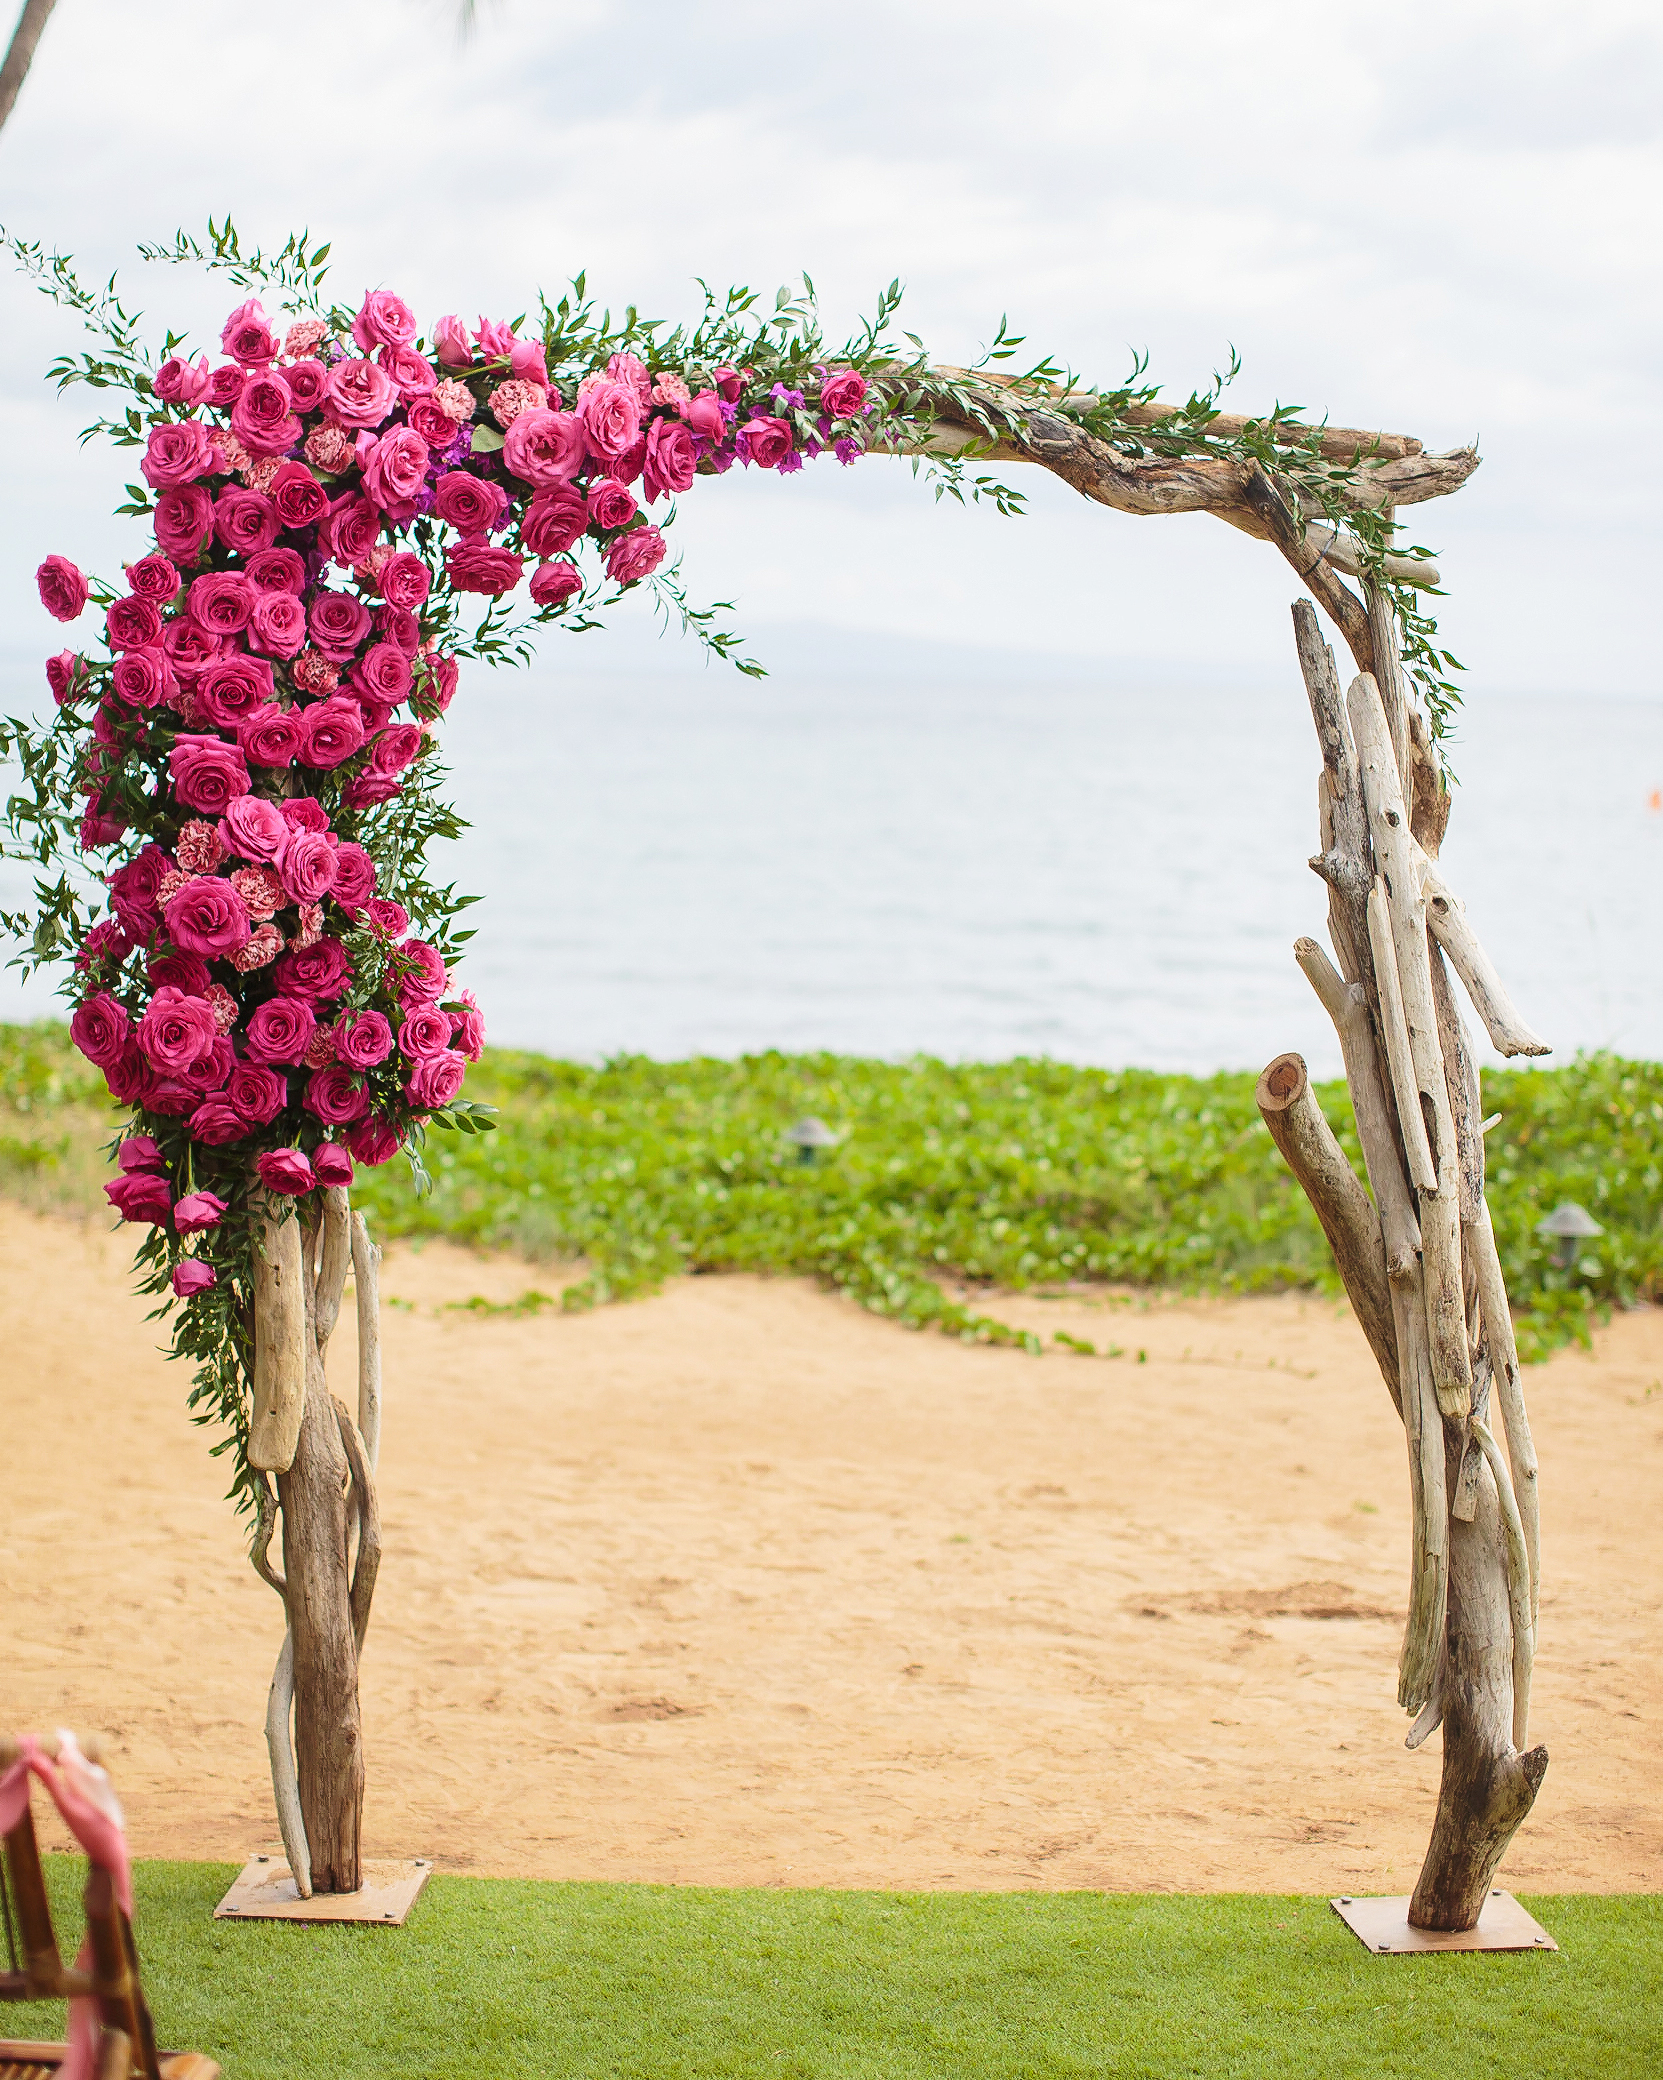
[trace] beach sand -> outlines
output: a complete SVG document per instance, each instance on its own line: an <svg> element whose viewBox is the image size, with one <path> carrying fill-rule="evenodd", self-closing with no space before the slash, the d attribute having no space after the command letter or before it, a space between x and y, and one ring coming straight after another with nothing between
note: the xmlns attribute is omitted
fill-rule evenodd
<svg viewBox="0 0 1663 2080"><path fill-rule="evenodd" d="M455 1304L556 1288L548 1270L432 1244L389 1252L382 1497L385 1553L363 1670L370 1854L432 1856L441 1869L552 1878L782 1886L1397 1891L1413 1884L1436 1795L1439 1741L1410 1756L1393 1693L1407 1570L1407 1479L1401 1430L1349 1312L1326 1300L1001 1299L1007 1319L1123 1346L1117 1359L972 1347L895 1327L802 1282L686 1278L653 1299L583 1315L494 1315ZM138 1854L235 1860L276 1845L261 1729L280 1606L252 1572L208 1437L186 1420L186 1372L164 1364L127 1272L133 1236L0 1204L0 1318L7 1364L0 1471L0 1724L103 1729ZM1612 1890L1663 1886L1663 1311L1645 1310L1525 1376L1542 1466L1544 1588L1532 1731L1553 1757L1542 1795L1502 1871L1518 1888ZM331 1356L337 1381L354 1379L350 1310Z"/></svg>

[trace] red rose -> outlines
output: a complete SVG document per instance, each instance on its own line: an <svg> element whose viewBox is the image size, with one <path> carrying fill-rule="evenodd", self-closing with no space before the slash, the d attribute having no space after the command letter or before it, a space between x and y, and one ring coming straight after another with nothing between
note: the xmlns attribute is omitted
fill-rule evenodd
<svg viewBox="0 0 1663 2080"><path fill-rule="evenodd" d="M353 973L351 961L339 940L325 936L310 946L291 951L276 965L275 978L279 989L292 996L303 997L315 1003L328 1001L338 996Z"/></svg>
<svg viewBox="0 0 1663 2080"><path fill-rule="evenodd" d="M294 658L305 645L307 632L306 614L300 600L287 591L260 592L255 599L250 621L249 636L251 646L265 655L287 659Z"/></svg>
<svg viewBox="0 0 1663 2080"><path fill-rule="evenodd" d="M424 733L418 724L406 723L383 729L375 740L372 751L372 768L382 774L395 775L405 770L420 752Z"/></svg>
<svg viewBox="0 0 1663 2080"><path fill-rule="evenodd" d="M393 1037L389 1022L379 1011L365 1010L349 1018L344 1018L334 1030L334 1043L340 1060L356 1070L364 1071L379 1064L393 1051Z"/></svg>
<svg viewBox="0 0 1663 2080"><path fill-rule="evenodd" d="M258 1064L296 1064L302 1060L317 1028L311 1003L295 995L277 995L258 1007L249 1020L245 1041L247 1059Z"/></svg>
<svg viewBox="0 0 1663 2080"><path fill-rule="evenodd" d="M156 425L149 432L146 453L140 464L140 472L156 491L165 492L190 484L223 464L206 427L198 420L190 419Z"/></svg>
<svg viewBox="0 0 1663 2080"><path fill-rule="evenodd" d="M457 427L435 397L421 394L408 403L406 415L407 422L428 444L430 448L446 448L456 436Z"/></svg>
<svg viewBox="0 0 1663 2080"><path fill-rule="evenodd" d="M330 770L338 766L362 747L365 738L362 719L357 703L343 695L334 695L301 712L302 746L300 756L303 763L316 769Z"/></svg>
<svg viewBox="0 0 1663 2080"><path fill-rule="evenodd" d="M190 1115L190 1130L193 1140L209 1146L225 1146L243 1138L250 1130L249 1124L237 1112L225 1094L218 1094L206 1098Z"/></svg>
<svg viewBox="0 0 1663 2080"><path fill-rule="evenodd" d="M194 688L202 672L223 655L223 645L218 637L187 616L179 616L168 622L163 635L163 649L181 685Z"/></svg>
<svg viewBox="0 0 1663 2080"><path fill-rule="evenodd" d="M203 716L224 730L236 730L242 718L275 697L271 666L262 659L241 653L218 658L203 670L198 685L198 703Z"/></svg>
<svg viewBox="0 0 1663 2080"><path fill-rule="evenodd" d="M200 625L219 635L235 634L248 625L255 595L253 588L241 573L229 571L212 571L192 580L187 597L189 616Z"/></svg>
<svg viewBox="0 0 1663 2080"><path fill-rule="evenodd" d="M447 551L446 564L453 590L499 598L514 590L524 573L521 559L511 551L491 546L487 537L478 536L465 539Z"/></svg>
<svg viewBox="0 0 1663 2080"><path fill-rule="evenodd" d="M213 524L213 503L202 484L191 484L164 493L158 501L154 516L154 529L159 548L169 557L188 563L196 562L203 543Z"/></svg>
<svg viewBox="0 0 1663 2080"><path fill-rule="evenodd" d="M141 1172L122 1175L105 1186L106 1195L125 1221L158 1224L166 1221L171 1210L171 1196L166 1178Z"/></svg>
<svg viewBox="0 0 1663 2080"><path fill-rule="evenodd" d="M178 571L169 559L163 555L151 554L124 568L132 593L159 606L169 603L177 596L181 582Z"/></svg>
<svg viewBox="0 0 1663 2080"><path fill-rule="evenodd" d="M284 1148L259 1154L256 1167L262 1182L269 1191L286 1196L299 1196L314 1189L317 1181L307 1158L297 1148Z"/></svg>
<svg viewBox="0 0 1663 2080"><path fill-rule="evenodd" d="M345 1138L354 1157L362 1164L372 1167L388 1161L398 1150L401 1141L398 1132L384 1123L366 1120L353 1128Z"/></svg>
<svg viewBox="0 0 1663 2080"><path fill-rule="evenodd" d="M846 369L830 372L821 384L821 410L831 419L847 419L859 413L865 401L868 387L865 378L856 371Z"/></svg>
<svg viewBox="0 0 1663 2080"><path fill-rule="evenodd" d="M568 560L558 559L540 562L532 577L529 589L533 602L541 607L554 607L582 590L583 578L576 565Z"/></svg>
<svg viewBox="0 0 1663 2080"><path fill-rule="evenodd" d="M51 555L37 568L36 579L41 603L53 617L65 623L77 619L84 608L89 594L88 582L76 566L60 555Z"/></svg>
<svg viewBox="0 0 1663 2080"><path fill-rule="evenodd" d="M750 461L759 468L773 468L794 450L795 442L792 428L784 418L761 415L748 420L740 430L746 439Z"/></svg>
<svg viewBox="0 0 1663 2080"><path fill-rule="evenodd" d="M325 589L313 599L308 618L313 641L332 660L343 662L351 657L371 629L371 615L363 602L349 594Z"/></svg>
<svg viewBox="0 0 1663 2080"><path fill-rule="evenodd" d="M654 419L648 429L643 474L644 487L648 501L652 502L665 492L683 493L693 484L698 456L693 436L688 427L678 419L664 416Z"/></svg>
<svg viewBox="0 0 1663 2080"><path fill-rule="evenodd" d="M398 646L390 642L373 644L354 667L352 681L355 690L378 703L395 707L409 693L412 682L412 669L409 658Z"/></svg>
<svg viewBox="0 0 1663 2080"><path fill-rule="evenodd" d="M227 1202L212 1192L199 1190L180 1198L173 1207L173 1219L176 1232L181 1235L203 1232L218 1225L227 1209Z"/></svg>
<svg viewBox="0 0 1663 2080"><path fill-rule="evenodd" d="M215 532L225 547L234 553L247 557L271 545L278 530L278 517L271 499L259 492L228 487L219 495L215 510Z"/></svg>
<svg viewBox="0 0 1663 2080"><path fill-rule="evenodd" d="M328 493L304 462L290 460L281 464L272 479L268 493L278 521L283 529L296 529L317 523L329 509Z"/></svg>
<svg viewBox="0 0 1663 2080"><path fill-rule="evenodd" d="M183 733L177 739L169 754L169 772L180 803L212 815L223 814L231 802L249 792L249 776L240 752L216 737Z"/></svg>
<svg viewBox="0 0 1663 2080"><path fill-rule="evenodd" d="M589 487L588 508L590 522L597 530L610 531L626 526L639 510L636 499L623 485L609 478L600 478Z"/></svg>
<svg viewBox="0 0 1663 2080"><path fill-rule="evenodd" d="M368 1094L352 1080L354 1072L345 1064L337 1062L320 1069L309 1079L304 1100L306 1108L329 1125L345 1125L360 1119L368 1109Z"/></svg>
<svg viewBox="0 0 1663 2080"><path fill-rule="evenodd" d="M154 988L173 987L186 996L206 997L212 986L207 962L197 953L175 952L164 956L152 956L146 962L146 975Z"/></svg>
<svg viewBox="0 0 1663 2080"><path fill-rule="evenodd" d="M359 844L349 842L339 845L336 854L336 878L332 893L335 901L345 909L356 911L368 901L376 885L376 868L367 851Z"/></svg>
<svg viewBox="0 0 1663 2080"><path fill-rule="evenodd" d="M149 709L171 700L176 693L178 683L163 651L157 648L129 651L117 660L111 676L111 688L115 696L130 707Z"/></svg>
<svg viewBox="0 0 1663 2080"><path fill-rule="evenodd" d="M389 558L380 571L379 584L383 599L393 607L414 611L428 598L431 586L431 577L427 567L419 557L407 551L399 551Z"/></svg>
<svg viewBox="0 0 1663 2080"><path fill-rule="evenodd" d="M147 844L136 857L108 876L112 907L126 932L136 941L143 942L157 929L160 919L158 892L162 877L173 870L174 863L167 853L154 844Z"/></svg>
<svg viewBox="0 0 1663 2080"><path fill-rule="evenodd" d="M48 659L45 668L49 686L56 704L62 706L73 702L88 690L88 678L85 658L77 653L66 650Z"/></svg>
<svg viewBox="0 0 1663 2080"><path fill-rule="evenodd" d="M246 575L257 592L285 592L298 596L304 592L306 581L305 565L298 553L286 546L263 550L251 558L246 565Z"/></svg>
<svg viewBox="0 0 1663 2080"><path fill-rule="evenodd" d="M241 1119L253 1125L268 1125L287 1103L287 1082L269 1068L247 1060L234 1068L225 1087L225 1099Z"/></svg>
<svg viewBox="0 0 1663 2080"><path fill-rule="evenodd" d="M120 1061L127 1047L130 1024L128 1013L108 991L98 991L78 1008L70 1022L71 1037L76 1047L97 1067L106 1069Z"/></svg>
<svg viewBox="0 0 1663 2080"><path fill-rule="evenodd" d="M148 647L159 642L162 625L161 616L155 605L142 598L129 597L115 600L106 611L105 620L106 637L110 648L117 652Z"/></svg>
<svg viewBox="0 0 1663 2080"><path fill-rule="evenodd" d="M388 642L407 658L414 658L420 648L421 634L419 622L409 609L391 602L384 602L374 615L375 628L386 637Z"/></svg>
<svg viewBox="0 0 1663 2080"><path fill-rule="evenodd" d="M521 541L527 551L540 558L564 554L570 551L589 523L589 511L582 492L574 485L563 485L551 490L537 492L527 508L521 520Z"/></svg>
<svg viewBox="0 0 1663 2080"><path fill-rule="evenodd" d="M227 958L249 943L253 927L245 901L227 879L202 875L188 881L166 902L164 917L167 933L177 947L211 958Z"/></svg>
<svg viewBox="0 0 1663 2080"><path fill-rule="evenodd" d="M354 1164L346 1149L334 1142L325 1141L314 1150L312 1160L314 1172L320 1184L326 1187L347 1187L353 1182Z"/></svg>
<svg viewBox="0 0 1663 2080"><path fill-rule="evenodd" d="M223 363L210 372L205 398L213 408L226 412L236 403L246 379L246 371L235 363Z"/></svg>
<svg viewBox="0 0 1663 2080"><path fill-rule="evenodd" d="M240 746L249 764L272 768L287 768L299 754L305 740L298 711L286 711L269 702L251 711L237 725Z"/></svg>
<svg viewBox="0 0 1663 2080"><path fill-rule="evenodd" d="M289 364L283 371L294 409L299 413L312 413L318 409L326 394L328 372L323 363L310 357Z"/></svg>

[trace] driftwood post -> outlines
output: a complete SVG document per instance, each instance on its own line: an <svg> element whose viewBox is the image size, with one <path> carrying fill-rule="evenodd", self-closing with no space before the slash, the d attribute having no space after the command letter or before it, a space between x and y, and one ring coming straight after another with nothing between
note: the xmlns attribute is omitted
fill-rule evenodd
<svg viewBox="0 0 1663 2080"><path fill-rule="evenodd" d="M380 1362L376 1250L342 1187L323 1191L317 1225L303 1229L292 1202L278 1204L264 1225L255 1270L254 1409L249 1458L260 1477L253 1565L284 1603L286 1628L268 1699L266 1733L279 1826L298 1894L355 1892L362 1885L361 1824L365 1776L357 1674L380 1557L379 1517L374 1478L380 1431ZM339 1315L348 1267L355 1270L359 1335L357 1418L328 1390L324 1354ZM283 1526L281 1576L270 1565L270 1546L279 1512ZM275 1499L265 1475L276 1475Z"/></svg>

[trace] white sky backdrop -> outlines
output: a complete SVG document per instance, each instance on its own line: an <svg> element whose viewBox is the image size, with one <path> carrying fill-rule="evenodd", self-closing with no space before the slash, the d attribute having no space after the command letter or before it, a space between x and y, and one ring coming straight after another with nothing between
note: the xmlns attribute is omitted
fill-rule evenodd
<svg viewBox="0 0 1663 2080"><path fill-rule="evenodd" d="M117 265L159 325L180 313L217 323L229 293L133 261L132 242L229 210L249 236L269 241L304 223L335 240L337 293L395 286L426 320L449 308L513 315L581 265L605 296L670 315L692 310L694 274L768 287L807 267L838 327L896 273L909 284L904 314L942 359L971 359L1001 315L1093 377L1118 378L1134 345L1179 395L1237 345L1247 365L1235 398L1250 409L1279 398L1452 445L1479 433L1487 463L1460 498L1417 511L1452 586L1445 633L1483 688L1657 692L1655 539L1642 456L1656 447L1662 33L1655 4L1398 0L1393 6L1169 0L1163 5L842 0L836 7L486 0L474 40L460 46L448 0L290 0L273 9L184 0L62 0L0 148L0 220L106 273ZM1092 510L1034 471L1030 520L931 511L899 465L700 485L676 530L695 593L735 597L764 654L811 655L825 630L867 646L873 638L1282 675L1291 580L1273 555L1204 517L1142 523ZM57 402L37 374L69 328L17 278L0 277L0 428L9 494L0 508L0 648L20 663L52 642L30 575L48 548L112 569L124 535L99 517L124 473L108 453L74 451L87 393Z"/></svg>

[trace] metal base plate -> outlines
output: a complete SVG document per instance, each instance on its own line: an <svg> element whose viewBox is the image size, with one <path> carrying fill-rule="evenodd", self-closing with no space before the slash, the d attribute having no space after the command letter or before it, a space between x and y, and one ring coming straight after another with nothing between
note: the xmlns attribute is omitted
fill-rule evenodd
<svg viewBox="0 0 1663 2080"><path fill-rule="evenodd" d="M371 1923L386 1926L403 1925L432 1870L430 1860L363 1859L363 1884L359 1892L299 1898L287 1862L270 1855L252 1857L215 1910L215 1918L242 1918L320 1923Z"/></svg>
<svg viewBox="0 0 1663 2080"><path fill-rule="evenodd" d="M1509 1892L1494 1890L1487 1899L1475 1930L1460 1932L1427 1931L1408 1924L1409 1897L1337 1897L1329 1904L1364 1945L1375 1953L1391 1955L1436 1952L1558 1950L1558 1945Z"/></svg>

